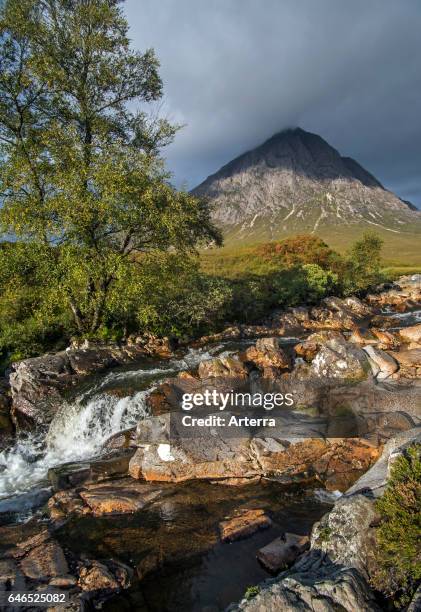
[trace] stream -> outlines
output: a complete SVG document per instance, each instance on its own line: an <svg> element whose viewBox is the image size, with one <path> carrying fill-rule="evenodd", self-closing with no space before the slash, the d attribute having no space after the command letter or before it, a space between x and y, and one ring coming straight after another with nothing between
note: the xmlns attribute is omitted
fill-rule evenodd
<svg viewBox="0 0 421 612"><path fill-rule="evenodd" d="M139 567L149 555L163 554L166 564L105 603L103 609L108 611L137 610L148 612L216 612L242 597L247 587L271 577L256 560L256 551L286 531L302 534L309 533L313 524L331 508L335 497L327 492L301 488L296 490L286 489L277 483L269 481L245 486L212 485L206 482L193 482L176 485L163 484L164 495L146 510L129 515L96 517L92 516L72 517L58 531L55 536L64 549L79 557L85 555L91 558L117 558L133 567ZM140 420L148 417L146 397L160 382L182 371L197 367L201 361L243 349L254 340L214 344L200 349L191 349L171 360L146 358L93 377L83 382L66 398L46 431L20 437L12 447L0 452L0 524L8 524L12 529L29 527L52 492L47 471L69 462L84 461L102 456L104 444L110 436L134 426ZM239 506L265 508L272 521L272 527L247 539L229 544L220 543L218 532L218 523ZM384 312L399 320L399 328L421 322L421 310L401 314ZM298 338L282 338L286 346L297 343Z"/></svg>

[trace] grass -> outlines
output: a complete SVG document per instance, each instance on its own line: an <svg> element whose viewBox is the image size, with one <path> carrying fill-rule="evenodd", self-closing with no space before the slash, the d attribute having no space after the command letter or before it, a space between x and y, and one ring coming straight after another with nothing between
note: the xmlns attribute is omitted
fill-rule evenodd
<svg viewBox="0 0 421 612"><path fill-rule="evenodd" d="M202 270L208 274L230 278L238 278L246 274L264 275L276 270L276 265L272 262L263 259L258 251L260 243L243 244L239 243L230 243L229 239L222 248L212 249L202 251L200 257ZM378 231L384 241L383 252L384 272L393 279L405 274L421 273L421 234L394 234ZM349 228L340 235L333 233L325 236L322 231L320 236L332 248L342 254L346 253L352 243L361 238L367 227L357 229Z"/></svg>

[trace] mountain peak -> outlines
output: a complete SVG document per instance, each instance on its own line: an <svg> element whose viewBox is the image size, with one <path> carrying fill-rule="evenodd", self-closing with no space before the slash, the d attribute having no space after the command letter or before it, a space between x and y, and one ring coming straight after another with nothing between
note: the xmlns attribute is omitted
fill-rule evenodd
<svg viewBox="0 0 421 612"><path fill-rule="evenodd" d="M390 232L401 233L408 226L421 220L421 216L395 195L385 189L375 177L352 158L341 156L339 152L320 136L298 127L290 127L275 134L256 148L246 152L231 161L193 190L198 195L205 195L214 203L214 218L228 237L235 236L240 239L257 241L278 238L298 232L323 232L333 227L339 229L346 225L362 224L372 228L376 226Z"/></svg>

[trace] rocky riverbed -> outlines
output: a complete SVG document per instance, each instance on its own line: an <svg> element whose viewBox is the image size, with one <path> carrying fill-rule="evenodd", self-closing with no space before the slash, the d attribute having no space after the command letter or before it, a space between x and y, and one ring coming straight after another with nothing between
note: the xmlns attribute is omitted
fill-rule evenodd
<svg viewBox="0 0 421 612"><path fill-rule="evenodd" d="M254 584L296 562L292 568L266 585L255 599L238 604L241 610L304 610L312 599L322 598L326 610L378 610L376 594L371 592L359 542L365 539L372 512L372 498L381 491L381 466L387 466L390 451L417 437L421 419L421 279L405 277L363 300L330 298L315 308L300 307L277 313L260 326L234 326L185 348L149 338L132 338L125 346L72 346L65 352L18 362L0 388L0 475L0 592L23 588L35 591L56 588L69 592L68 609L222 610ZM199 437L174 438L170 423L185 393L194 394L202 391L293 394L294 406L283 409L276 435L269 436L266 430L228 438L212 430ZM326 523L335 543L349 540L360 557L347 556L337 543L331 550L317 535ZM345 515L349 518L347 535L340 531Z"/></svg>

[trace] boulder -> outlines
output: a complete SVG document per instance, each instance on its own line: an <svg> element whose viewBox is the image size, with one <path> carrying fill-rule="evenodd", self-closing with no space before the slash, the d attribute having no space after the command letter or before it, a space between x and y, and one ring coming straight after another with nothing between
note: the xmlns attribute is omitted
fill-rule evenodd
<svg viewBox="0 0 421 612"><path fill-rule="evenodd" d="M199 364L198 373L200 379L219 378L235 378L244 379L248 377L248 372L243 363L235 356L221 356L221 357L203 361Z"/></svg>
<svg viewBox="0 0 421 612"><path fill-rule="evenodd" d="M397 372L399 368L399 365L395 358L386 352L372 346L367 346L362 349L368 354L373 376L375 376L378 380L382 380L388 378Z"/></svg>
<svg viewBox="0 0 421 612"><path fill-rule="evenodd" d="M255 346L249 347L245 353L245 360L252 363L261 369L270 368L275 368L280 371L290 369L290 361L281 346L279 338L272 337L270 338L262 338L256 341Z"/></svg>
<svg viewBox="0 0 421 612"><path fill-rule="evenodd" d="M136 441L136 427L134 427L124 430L110 436L104 444L104 449L112 451L116 450L120 450L129 449L137 446Z"/></svg>
<svg viewBox="0 0 421 612"><path fill-rule="evenodd" d="M341 478L341 488L347 488L377 457L378 453L377 449L365 441L352 439L327 441L322 436L316 437L316 426L311 419L307 425L306 416L304 425L308 427L308 437L293 437L293 425L288 421L283 435L279 433L280 440L269 437L246 437L236 438L232 437L224 438L214 433L195 438L177 439L169 436L168 414L154 419L147 419L139 425L139 442L141 446L130 461L129 472L132 477L149 481L178 482L196 479L208 480L253 479L260 476L276 476L286 483L307 482L318 480L326 483L331 488L339 488L338 478Z"/></svg>
<svg viewBox="0 0 421 612"><path fill-rule="evenodd" d="M371 313L371 309L356 298L348 298L348 302L337 297L329 297L322 300L321 306L316 306L312 308L310 321L303 322L303 326L310 329L315 328L321 328L343 330L353 330L366 315Z"/></svg>
<svg viewBox="0 0 421 612"><path fill-rule="evenodd" d="M298 356L303 358L306 361L310 363L314 358L320 349L327 341L337 339L344 340L344 336L339 331L331 330L321 330L311 334L302 342L294 346L295 351Z"/></svg>
<svg viewBox="0 0 421 612"><path fill-rule="evenodd" d="M223 521L219 525L221 541L225 542L230 542L250 536L259 530L269 528L272 524L271 520L262 509L240 509L232 516Z"/></svg>
<svg viewBox="0 0 421 612"><path fill-rule="evenodd" d="M293 566L274 579L261 584L256 595L228 608L230 612L243 610L249 612L276 612L280 610L290 612L317 610L325 612L348 611L377 612L381 610L369 585L371 572L375 569L374 549L375 533L374 528L378 521L374 500L383 492L391 457L411 443L420 439L420 428L397 436L386 445L381 458L347 493L336 502L334 508L313 527L310 551L303 554Z"/></svg>
<svg viewBox="0 0 421 612"><path fill-rule="evenodd" d="M381 612L381 608L376 604L376 599L367 582L356 570L335 565L315 551L309 556L304 556L289 570L281 574L275 579L263 583L255 596L243 599L238 605L231 605L226 612L307 612L311 611L324 612Z"/></svg>
<svg viewBox="0 0 421 612"><path fill-rule="evenodd" d="M48 354L38 357L31 358L12 364L12 372L10 376L12 403L11 417L17 427L21 429L29 429L41 425L47 425L63 402L62 393L83 379L92 374L110 367L126 363L145 355L145 351L142 346L131 347L114 345L110 346L92 346L88 343L81 348L72 348L53 354Z"/></svg>
<svg viewBox="0 0 421 612"><path fill-rule="evenodd" d="M225 440L210 436L205 438L196 438L183 441L183 445L153 444L138 449L130 462L129 473L134 478L148 481L171 482L179 482L197 479L210 480L233 478L252 478L258 475L261 471L254 463L248 443L242 439L232 438Z"/></svg>
<svg viewBox="0 0 421 612"><path fill-rule="evenodd" d="M277 538L264 547L258 550L257 554L257 558L262 565L271 573L275 573L295 562L298 557L309 547L310 541L308 535L299 535L291 533L286 533Z"/></svg>
<svg viewBox="0 0 421 612"><path fill-rule="evenodd" d="M106 590L117 591L121 589L127 589L130 585L133 574L133 570L123 563L112 560L105 561L91 560L87 560L80 566L78 584L83 591L93 591Z"/></svg>
<svg viewBox="0 0 421 612"><path fill-rule="evenodd" d="M333 339L327 341L321 348L312 362L311 369L313 375L326 379L331 378L357 382L366 379L371 371L370 365L366 354L363 350L344 340L340 339Z"/></svg>
<svg viewBox="0 0 421 612"><path fill-rule="evenodd" d="M400 329L399 332L400 337L406 342L412 342L421 344L421 323L413 326Z"/></svg>
<svg viewBox="0 0 421 612"><path fill-rule="evenodd" d="M375 545L375 531L373 526L378 522L378 516L376 512L373 500L361 494L350 496L344 496L337 501L333 509L314 525L311 537L311 547L325 553L331 561L340 565L357 569L368 580L370 572L370 565L373 561L373 552Z"/></svg>

